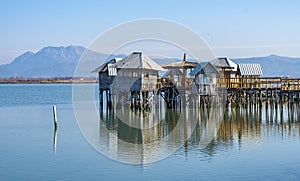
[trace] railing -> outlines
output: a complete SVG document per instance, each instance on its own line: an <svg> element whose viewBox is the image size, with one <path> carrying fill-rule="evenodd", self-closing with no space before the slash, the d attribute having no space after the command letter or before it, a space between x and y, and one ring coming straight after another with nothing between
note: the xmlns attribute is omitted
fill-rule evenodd
<svg viewBox="0 0 300 181"><path fill-rule="evenodd" d="M245 78L243 77L241 78L219 78L218 81L218 86L220 87L233 88L247 89L251 88L264 89L270 88L274 89L287 90L300 90L300 78L295 79L295 78L272 77L249 77Z"/></svg>
<svg viewBox="0 0 300 181"><path fill-rule="evenodd" d="M157 78L157 89L160 89L164 83L165 87L167 85L172 86L176 85L175 86L180 89L180 88L184 88L181 85L182 85L182 81L178 82L174 81L173 79L167 78ZM193 84L194 80L193 78L187 78L186 81L186 86L185 88L191 88L192 84Z"/></svg>

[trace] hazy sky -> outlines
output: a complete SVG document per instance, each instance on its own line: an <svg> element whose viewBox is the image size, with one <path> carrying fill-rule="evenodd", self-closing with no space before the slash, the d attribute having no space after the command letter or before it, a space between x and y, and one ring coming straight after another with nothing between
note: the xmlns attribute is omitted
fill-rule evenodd
<svg viewBox="0 0 300 181"><path fill-rule="evenodd" d="M55 0L48 1L44 0L11 0L0 2L0 64L12 61L16 56L21 54L28 50L36 51L45 46L59 46L76 45L87 46L100 34L111 27L130 20L148 18L160 18L174 21L185 25L201 36L211 47L217 56L242 57L264 56L274 54L296 57L300 57L300 1L294 0L269 0L229 1L230 0L217 1L211 0L203 1L199 0L193 1L177 1L173 0L145 1L108 1L104 2L97 0L93 1Z"/></svg>

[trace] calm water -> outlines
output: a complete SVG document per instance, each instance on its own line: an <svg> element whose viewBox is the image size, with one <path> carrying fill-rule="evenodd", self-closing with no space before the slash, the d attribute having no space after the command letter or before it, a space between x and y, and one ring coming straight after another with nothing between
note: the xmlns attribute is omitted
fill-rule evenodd
<svg viewBox="0 0 300 181"><path fill-rule="evenodd" d="M72 85L0 85L0 146L0 180L122 180L224 180L288 180L300 180L300 135L299 116L297 106L293 111L284 106L282 113L264 109L238 109L228 110L215 133L214 139L204 148L198 147L205 122L197 124L195 131L189 141L177 151L167 158L154 163L143 165L132 165L116 162L100 154L89 145L80 132L74 115L72 103ZM52 104L56 104L59 123L57 134L56 152L53 146L54 135L52 109ZM161 128L165 130L172 129L172 123L167 123ZM193 120L193 114L187 113L189 120ZM122 125L118 124L119 128L120 132Z"/></svg>

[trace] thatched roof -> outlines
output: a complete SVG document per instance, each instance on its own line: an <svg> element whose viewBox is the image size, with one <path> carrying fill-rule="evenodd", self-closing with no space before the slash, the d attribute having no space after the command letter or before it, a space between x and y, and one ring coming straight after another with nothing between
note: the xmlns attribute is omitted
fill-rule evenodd
<svg viewBox="0 0 300 181"><path fill-rule="evenodd" d="M162 67L167 69L176 68L194 68L199 64L196 62L183 61L179 62L174 62L166 64L163 64Z"/></svg>
<svg viewBox="0 0 300 181"><path fill-rule="evenodd" d="M195 68L198 64L199 63L195 62L186 61L186 53L184 53L184 56L182 61L178 62L174 62L166 64L163 64L162 67L167 69L182 68Z"/></svg>

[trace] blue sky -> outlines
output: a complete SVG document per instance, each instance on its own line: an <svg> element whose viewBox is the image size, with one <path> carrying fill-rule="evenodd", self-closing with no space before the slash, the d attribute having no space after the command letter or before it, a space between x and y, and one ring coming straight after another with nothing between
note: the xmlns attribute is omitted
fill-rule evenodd
<svg viewBox="0 0 300 181"><path fill-rule="evenodd" d="M157 1L108 1L104 2L98 1L88 1L54 0L50 1L42 0L31 0L21 1L12 0L8 1L1 1L0 6L0 64L12 61L12 59L28 50L36 51L45 46L59 46L76 45L87 46L100 34L113 26L132 20L147 18L159 18L174 21L185 25L201 36L211 47L217 56L240 57L267 56L265 55L275 54L294 57L300 57L300 22L299 24L300 14L299 9L300 5L300 1L295 0L285 1L267 0L231 1L227 0L221 1L212 0L206 1L177 1L173 0Z"/></svg>

